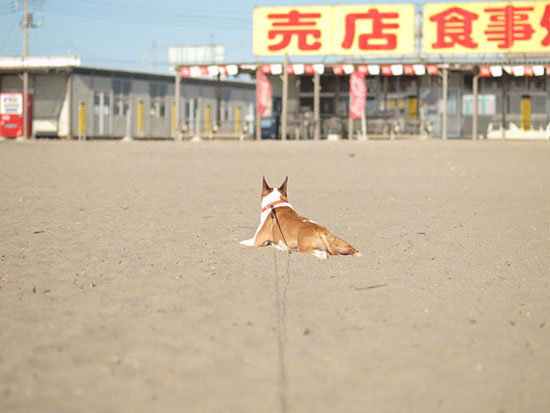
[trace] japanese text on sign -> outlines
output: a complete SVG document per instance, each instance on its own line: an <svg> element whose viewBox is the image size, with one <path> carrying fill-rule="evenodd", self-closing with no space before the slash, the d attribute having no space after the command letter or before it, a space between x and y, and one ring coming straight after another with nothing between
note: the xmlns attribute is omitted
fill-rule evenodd
<svg viewBox="0 0 550 413"><path fill-rule="evenodd" d="M481 3L473 2L459 3L425 4L424 9L424 52L441 54L454 53L524 53L549 51L550 41L550 2L542 1L517 1L515 2L487 2Z"/></svg>
<svg viewBox="0 0 550 413"><path fill-rule="evenodd" d="M254 55L281 55L286 53L290 55L363 54L414 54L414 8L413 4L403 5L357 5L323 6L271 7L258 7L254 9Z"/></svg>

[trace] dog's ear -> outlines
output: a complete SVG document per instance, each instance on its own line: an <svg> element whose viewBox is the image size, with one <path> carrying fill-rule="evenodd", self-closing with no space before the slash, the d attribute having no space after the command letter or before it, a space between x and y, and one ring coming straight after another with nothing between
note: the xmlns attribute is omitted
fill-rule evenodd
<svg viewBox="0 0 550 413"><path fill-rule="evenodd" d="M268 195L271 191L272 189L267 183L265 179L265 177L263 177L262 186L262 197L264 197Z"/></svg>
<svg viewBox="0 0 550 413"><path fill-rule="evenodd" d="M284 196L286 199L287 195L287 189L288 175L285 179L285 180L281 186L280 188L279 186L279 191L283 197Z"/></svg>

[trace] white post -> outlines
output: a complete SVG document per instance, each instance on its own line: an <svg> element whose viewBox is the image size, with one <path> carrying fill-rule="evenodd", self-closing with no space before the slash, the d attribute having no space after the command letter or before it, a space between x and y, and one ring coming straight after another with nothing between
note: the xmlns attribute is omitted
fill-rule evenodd
<svg viewBox="0 0 550 413"><path fill-rule="evenodd" d="M362 135L362 140L368 140L367 129L366 120L366 116L365 111L363 111L361 119Z"/></svg>
<svg viewBox="0 0 550 413"><path fill-rule="evenodd" d="M200 139L201 129L201 123L200 125L201 117L201 98L197 98L196 103L195 125L194 138Z"/></svg>
<svg viewBox="0 0 550 413"><path fill-rule="evenodd" d="M66 139L70 141L73 137L72 132L72 116L73 118L72 109L72 71L69 71L67 78L67 87L66 98L68 111L67 112L67 134Z"/></svg>
<svg viewBox="0 0 550 413"><path fill-rule="evenodd" d="M180 125L180 103L181 77L180 73L179 68L176 68L175 83L175 129L176 127L175 134L175 139L179 141L183 139L180 131L181 130Z"/></svg>
<svg viewBox="0 0 550 413"><path fill-rule="evenodd" d="M100 100L99 109L99 129L98 134L101 136L105 135L104 134L104 93L102 90L99 95Z"/></svg>
<svg viewBox="0 0 550 413"><path fill-rule="evenodd" d="M195 119L195 103L196 99L192 97L189 101L189 106L190 110L189 117L189 131L194 137L195 135L195 126L196 128Z"/></svg>
<svg viewBox="0 0 550 413"><path fill-rule="evenodd" d="M114 103L114 94L112 90L109 93L109 104L108 108L109 112L109 136L112 137L113 135L113 131Z"/></svg>
<svg viewBox="0 0 550 413"><path fill-rule="evenodd" d="M126 133L122 140L127 141L133 140L132 135L131 128L132 122L131 124L132 112L132 107L130 98L128 98L128 109L126 115ZM119 110L123 111L124 107L119 109ZM123 105L124 106L124 101L122 101Z"/></svg>

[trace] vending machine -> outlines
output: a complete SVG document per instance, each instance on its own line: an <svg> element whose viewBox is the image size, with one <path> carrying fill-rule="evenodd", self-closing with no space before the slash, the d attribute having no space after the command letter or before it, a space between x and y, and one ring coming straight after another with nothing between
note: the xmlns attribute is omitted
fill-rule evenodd
<svg viewBox="0 0 550 413"><path fill-rule="evenodd" d="M23 92L0 92L0 137L16 138L17 137L23 136L23 103ZM28 136L32 136L32 95L28 93L27 104L27 130Z"/></svg>

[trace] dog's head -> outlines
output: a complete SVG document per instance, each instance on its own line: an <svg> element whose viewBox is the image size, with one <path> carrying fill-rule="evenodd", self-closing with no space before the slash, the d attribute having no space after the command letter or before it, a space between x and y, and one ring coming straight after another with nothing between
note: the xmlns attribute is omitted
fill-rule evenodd
<svg viewBox="0 0 550 413"><path fill-rule="evenodd" d="M271 188L267 183L264 176L262 184L262 208L269 204L280 200L288 202L287 193L287 186L288 176L285 180L282 185L278 188Z"/></svg>

